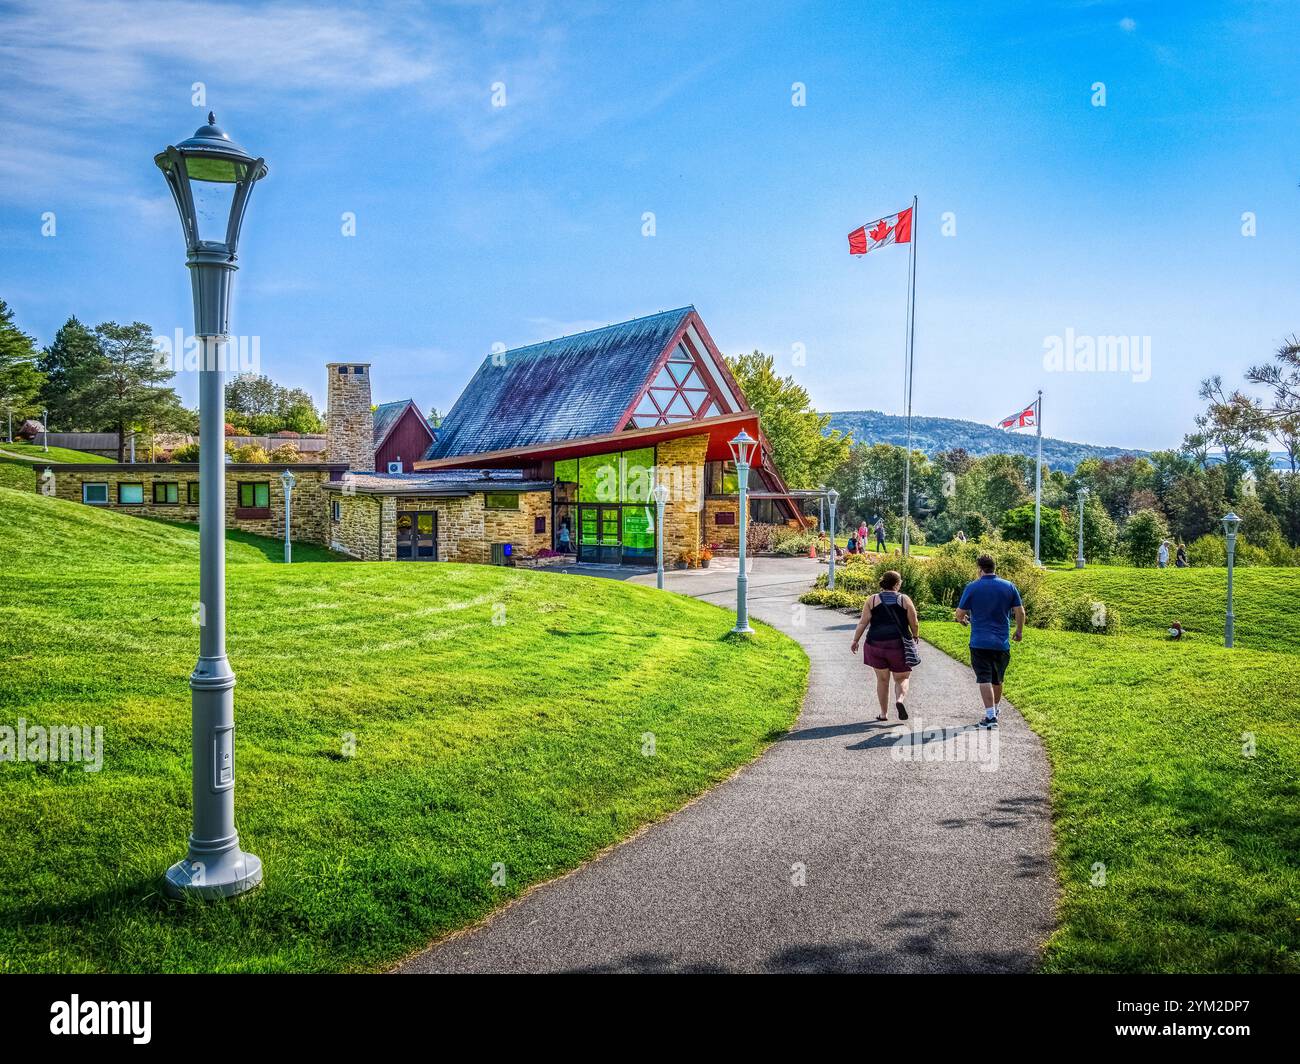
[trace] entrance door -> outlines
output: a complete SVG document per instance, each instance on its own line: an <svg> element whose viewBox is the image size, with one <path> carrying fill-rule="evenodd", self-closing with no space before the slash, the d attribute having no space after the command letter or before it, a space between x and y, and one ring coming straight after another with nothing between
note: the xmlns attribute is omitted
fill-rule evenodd
<svg viewBox="0 0 1300 1064"><path fill-rule="evenodd" d="M396 526L396 556L398 560L437 560L437 512L398 512Z"/></svg>
<svg viewBox="0 0 1300 1064"><path fill-rule="evenodd" d="M579 508L579 561L618 564L621 560L621 507L614 505L584 505Z"/></svg>

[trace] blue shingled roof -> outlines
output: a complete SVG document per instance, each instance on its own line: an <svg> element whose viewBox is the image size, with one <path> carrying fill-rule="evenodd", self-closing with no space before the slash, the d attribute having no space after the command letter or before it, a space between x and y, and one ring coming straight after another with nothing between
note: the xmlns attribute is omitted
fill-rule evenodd
<svg viewBox="0 0 1300 1064"><path fill-rule="evenodd" d="M508 351L502 356L487 356L445 419L425 458L434 459L508 449L613 432L621 415L633 403L646 381L655 360L693 308L689 306Z"/></svg>

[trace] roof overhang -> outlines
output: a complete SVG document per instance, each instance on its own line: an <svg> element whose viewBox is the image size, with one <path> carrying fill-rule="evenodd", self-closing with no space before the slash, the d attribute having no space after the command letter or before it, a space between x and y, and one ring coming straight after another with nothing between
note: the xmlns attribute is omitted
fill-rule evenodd
<svg viewBox="0 0 1300 1064"><path fill-rule="evenodd" d="M743 428L757 439L759 432L759 416L754 410L643 429L636 429L507 449L413 462L413 469L421 471L462 468L514 468L548 460L561 460L647 446L691 436L708 435L706 461L727 460L731 459L730 442Z"/></svg>

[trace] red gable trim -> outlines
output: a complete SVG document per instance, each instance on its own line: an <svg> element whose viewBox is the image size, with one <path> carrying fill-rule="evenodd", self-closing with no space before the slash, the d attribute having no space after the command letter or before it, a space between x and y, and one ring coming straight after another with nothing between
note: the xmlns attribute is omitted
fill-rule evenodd
<svg viewBox="0 0 1300 1064"><path fill-rule="evenodd" d="M733 400L742 412L751 411L750 407L721 355L696 311L692 309L683 319L653 363L639 390L616 423L616 431L624 430L631 420L638 405L669 360L678 343L684 342L687 349L698 362L705 360L686 334L693 324L703 340L716 369L731 390ZM698 373L715 406L721 408L712 375L707 376Z"/></svg>
<svg viewBox="0 0 1300 1064"><path fill-rule="evenodd" d="M705 458L710 461L731 459L729 442L742 428L758 438L758 415L749 410L738 413L644 429L636 429L496 451L414 462L414 470L425 470L465 468L509 468L544 460L557 460L603 453L613 450L625 450L694 435L707 435L709 439Z"/></svg>

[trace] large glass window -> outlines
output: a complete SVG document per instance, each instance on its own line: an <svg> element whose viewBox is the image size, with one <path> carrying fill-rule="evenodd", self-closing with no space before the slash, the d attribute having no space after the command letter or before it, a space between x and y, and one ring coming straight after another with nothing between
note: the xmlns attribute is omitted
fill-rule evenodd
<svg viewBox="0 0 1300 1064"><path fill-rule="evenodd" d="M119 483L118 488L118 505L142 505L144 501L144 487L142 483Z"/></svg>
<svg viewBox="0 0 1300 1064"><path fill-rule="evenodd" d="M579 501L584 502L593 502L615 503L619 501L620 489L620 454L609 454L582 458L579 463Z"/></svg>
<svg viewBox="0 0 1300 1064"><path fill-rule="evenodd" d="M656 450L652 447L623 452L623 487L621 501L632 503L642 503L650 501Z"/></svg>
<svg viewBox="0 0 1300 1064"><path fill-rule="evenodd" d="M485 497L485 509L502 510L519 510L519 493L493 492L486 492Z"/></svg>
<svg viewBox="0 0 1300 1064"><path fill-rule="evenodd" d="M178 504L179 495L179 483L155 482L153 486L153 500L155 504L166 505Z"/></svg>
<svg viewBox="0 0 1300 1064"><path fill-rule="evenodd" d="M106 505L109 501L109 487L107 483L83 483L83 502L96 505Z"/></svg>
<svg viewBox="0 0 1300 1064"><path fill-rule="evenodd" d="M623 552L625 560L653 557L655 549L655 533L651 508L647 506L624 506L623 511Z"/></svg>

